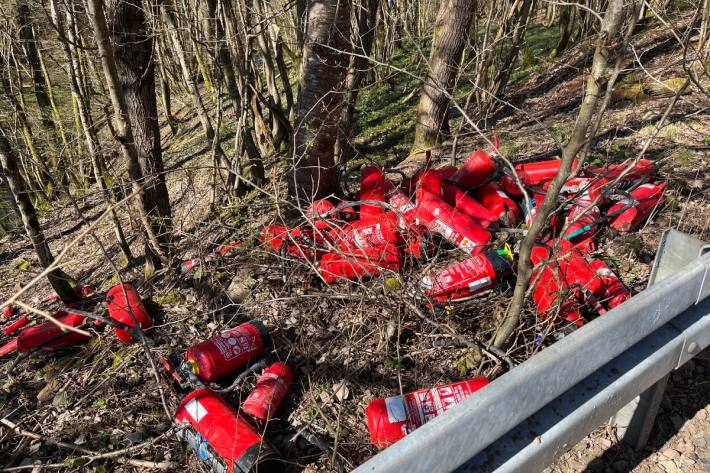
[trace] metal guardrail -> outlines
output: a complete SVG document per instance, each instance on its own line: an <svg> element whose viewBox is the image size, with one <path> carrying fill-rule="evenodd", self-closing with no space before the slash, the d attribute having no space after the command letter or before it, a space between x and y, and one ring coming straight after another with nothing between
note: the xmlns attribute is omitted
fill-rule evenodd
<svg viewBox="0 0 710 473"><path fill-rule="evenodd" d="M710 253L697 257L702 242L670 229L664 235L652 274L663 273L665 278L611 311L549 347L491 383L485 388L377 455L356 469L358 473L481 471L540 471L620 409L710 344L710 300L705 300L710 294ZM679 254L667 251L662 242L676 238L690 238ZM683 265L694 250L695 260ZM662 257L666 257L669 263L662 265Z"/></svg>

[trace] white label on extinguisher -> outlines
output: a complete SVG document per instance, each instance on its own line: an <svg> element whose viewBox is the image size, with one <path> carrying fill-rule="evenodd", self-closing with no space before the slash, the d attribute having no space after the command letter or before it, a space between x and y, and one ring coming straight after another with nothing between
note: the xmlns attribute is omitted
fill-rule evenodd
<svg viewBox="0 0 710 473"><path fill-rule="evenodd" d="M378 222L377 224L354 231L353 236L353 240L358 247L363 248L380 245L386 243L382 231L381 226Z"/></svg>
<svg viewBox="0 0 710 473"><path fill-rule="evenodd" d="M242 354L252 351L256 348L256 344L255 337L252 336L240 331L234 332L229 331L223 333L219 336L212 339L213 342L225 359L225 360L229 360Z"/></svg>
<svg viewBox="0 0 710 473"><path fill-rule="evenodd" d="M391 423L395 423L405 421L407 420L406 408L405 407L404 402L401 396L393 396L385 399L385 403L388 416L388 421Z"/></svg>
<svg viewBox="0 0 710 473"><path fill-rule="evenodd" d="M193 419L195 422L199 423L203 417L205 417L208 413L205 407L195 398L191 400L185 404L184 409Z"/></svg>
<svg viewBox="0 0 710 473"><path fill-rule="evenodd" d="M453 243L455 243L455 237L459 235L449 226L437 218L433 222L432 229L436 232L441 234L444 238Z"/></svg>
<svg viewBox="0 0 710 473"><path fill-rule="evenodd" d="M468 284L468 287L471 292L475 292L482 289L487 287L490 286L491 281L491 277L485 277L480 279L473 281Z"/></svg>

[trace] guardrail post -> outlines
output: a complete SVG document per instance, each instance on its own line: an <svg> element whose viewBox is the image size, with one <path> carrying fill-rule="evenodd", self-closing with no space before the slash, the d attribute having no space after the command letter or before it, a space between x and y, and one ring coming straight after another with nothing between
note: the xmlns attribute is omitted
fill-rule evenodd
<svg viewBox="0 0 710 473"><path fill-rule="evenodd" d="M667 385L668 379L670 375L666 375L655 384L641 394L617 413L610 421L617 427L617 435L627 444L637 450L643 449L647 443ZM676 273L686 265L706 252L709 248L706 243L691 236L673 229L668 229L662 236L649 280L648 287Z"/></svg>

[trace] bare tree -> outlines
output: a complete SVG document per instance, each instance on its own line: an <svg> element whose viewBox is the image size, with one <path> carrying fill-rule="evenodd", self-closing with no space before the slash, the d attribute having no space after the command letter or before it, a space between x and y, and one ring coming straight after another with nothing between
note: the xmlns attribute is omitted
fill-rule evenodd
<svg viewBox="0 0 710 473"><path fill-rule="evenodd" d="M348 0L311 0L308 5L307 22L301 69L301 76L296 129L294 138L295 168L288 176L289 194L300 199L309 199L334 193L338 186L338 175L334 153L335 142L337 137L337 127L344 101L344 91L347 68L350 24L350 4Z"/></svg>
<svg viewBox="0 0 710 473"><path fill-rule="evenodd" d="M40 264L44 268L49 268L55 261L41 228L24 181L21 176L18 164L18 158L12 148L4 127L0 126L0 160L1 170L7 180L11 195L19 212L27 235L34 249ZM55 268L47 274L49 283L65 304L78 301L79 297L71 285L69 277L59 268Z"/></svg>

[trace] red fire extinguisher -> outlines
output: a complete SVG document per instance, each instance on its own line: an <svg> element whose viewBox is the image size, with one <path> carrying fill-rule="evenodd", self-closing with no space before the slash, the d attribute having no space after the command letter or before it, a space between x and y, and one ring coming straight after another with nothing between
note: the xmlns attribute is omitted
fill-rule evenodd
<svg viewBox="0 0 710 473"><path fill-rule="evenodd" d="M484 151L478 150L472 153L451 178L451 181L459 187L465 190L468 190L483 184L495 175L498 168L494 159Z"/></svg>
<svg viewBox="0 0 710 473"><path fill-rule="evenodd" d="M414 195L418 189L422 187L421 182L422 178L430 173L435 172L438 177L443 180L450 180L458 170L458 168L451 166L447 166L435 170L427 168L417 171L413 177L404 182L404 187L410 195ZM438 193L436 186L434 185L437 177L430 177L431 180L423 187L433 189L434 194Z"/></svg>
<svg viewBox="0 0 710 473"><path fill-rule="evenodd" d="M527 187L536 187L541 186L547 182L552 180L559 170L561 166L562 161L557 158L552 160L520 164L514 167L515 171L523 185ZM510 195L521 197L522 193L512 177L504 175L502 179L503 190ZM571 170L574 171L578 168L578 163L575 159L572 164Z"/></svg>
<svg viewBox="0 0 710 473"><path fill-rule="evenodd" d="M467 259L437 271L430 275L424 277L420 282L420 286L425 296L435 302L449 302L474 296L494 287L512 273L511 261L514 259L508 245L502 250L490 250Z"/></svg>
<svg viewBox="0 0 710 473"><path fill-rule="evenodd" d="M574 247L572 243L566 240L560 240L557 244L559 245L559 249L555 256L556 261L565 279L566 285L571 288L571 293L582 303L594 308L601 312L605 310L599 306L599 300L604 296L605 288L603 281L591 267L582 254Z"/></svg>
<svg viewBox="0 0 710 473"><path fill-rule="evenodd" d="M478 188L475 193L478 200L492 215L497 221L508 227L512 227L516 225L520 219L521 215L521 211L517 205L506 193L502 191L500 185L495 182L491 182Z"/></svg>
<svg viewBox="0 0 710 473"><path fill-rule="evenodd" d="M635 164L629 162L618 164L614 164L604 167L588 166L585 170L585 174L592 176L600 176L612 181L624 171L630 167L630 171L624 176L624 181L621 186L626 183L640 180L647 181L655 174L655 167L652 161L641 159Z"/></svg>
<svg viewBox="0 0 710 473"><path fill-rule="evenodd" d="M430 420L442 414L488 384L487 377L479 376L470 380L439 386L429 389L425 388L399 396L372 400L365 409L365 413L372 443L379 448L384 448L396 442Z"/></svg>
<svg viewBox="0 0 710 473"><path fill-rule="evenodd" d="M578 201L577 204L572 205L567 216L565 225L567 229L563 235L567 240L578 243L590 238L595 234L597 225L602 218L600 208L596 205L591 206L591 201Z"/></svg>
<svg viewBox="0 0 710 473"><path fill-rule="evenodd" d="M440 234L442 237L468 254L477 254L484 250L491 237L490 233L464 213L452 207L435 195L429 192L424 191L419 194L417 209L417 220L428 227L430 231Z"/></svg>
<svg viewBox="0 0 710 473"><path fill-rule="evenodd" d="M193 446L200 458L216 473L242 473L283 471L283 465L272 449L244 416L234 410L221 398L211 390L204 388L190 393L182 400L175 414L175 423L183 427L179 432L183 439Z"/></svg>
<svg viewBox="0 0 710 473"><path fill-rule="evenodd" d="M182 273L187 273L199 264L209 262L222 257L231 251L237 248L241 245L241 241L238 240L228 244L219 246L216 250L204 256L190 259L182 262L180 269Z"/></svg>
<svg viewBox="0 0 710 473"><path fill-rule="evenodd" d="M0 347L0 357L2 357L11 353L15 352L17 349L18 338L13 338L8 342L1 346Z"/></svg>
<svg viewBox="0 0 710 473"><path fill-rule="evenodd" d="M11 303L3 308L2 316L5 320L13 316L15 312L14 307Z"/></svg>
<svg viewBox="0 0 710 473"><path fill-rule="evenodd" d="M188 348L185 354L185 358L193 373L202 381L206 383L220 380L260 356L271 347L271 339L265 326L259 320L252 320L221 333L209 339Z"/></svg>
<svg viewBox="0 0 710 473"><path fill-rule="evenodd" d="M406 223L410 223L414 221L416 205L413 198L406 195L402 190L396 188L391 190L388 196L388 203L398 211L401 213Z"/></svg>
<svg viewBox="0 0 710 473"><path fill-rule="evenodd" d="M524 206L525 212L525 222L526 226L530 227L535 219L537 215L538 210L542 205L544 201L545 195L540 193L532 193L533 197L529 203L530 210L529 214ZM540 241L546 241L553 235L559 234L561 219L558 218L556 214L552 214L549 218L549 222L545 234L540 236Z"/></svg>
<svg viewBox="0 0 710 473"><path fill-rule="evenodd" d="M567 181L560 190L560 194L575 200L575 202L586 202L590 203L597 200L597 204L602 205L606 204L606 199L603 194L604 187L611 181L605 178L576 177ZM550 182L546 182L543 188L546 193L549 188Z"/></svg>
<svg viewBox="0 0 710 473"><path fill-rule="evenodd" d="M391 244L386 244L382 246L362 248L354 248L338 253L328 253L320 260L319 271L325 283L330 285L345 280L360 280L381 274L383 270L399 271L402 266L401 256L397 247Z"/></svg>
<svg viewBox="0 0 710 473"><path fill-rule="evenodd" d="M631 297L629 290L623 284L615 273L600 259L593 259L588 262L590 266L602 280L604 284L604 291L601 302L606 305L609 310L613 309Z"/></svg>
<svg viewBox="0 0 710 473"><path fill-rule="evenodd" d="M535 267L546 260L550 260L539 268L533 271L529 284L534 284L532 296L542 320L548 319L557 309L559 298L567 292L568 286L557 262L551 259L551 249L544 245L537 245L532 248L530 259ZM566 320L580 327L584 324L584 319L579 311L577 300L566 296L559 306L559 318Z"/></svg>
<svg viewBox="0 0 710 473"><path fill-rule="evenodd" d="M363 201L367 200L384 202L387 185L382 169L376 166L364 166L361 171L361 186L359 195L359 199ZM360 205L360 219L370 219L377 218L385 212L384 208L380 206L365 204Z"/></svg>
<svg viewBox="0 0 710 473"><path fill-rule="evenodd" d="M306 227L290 229L281 225L270 225L264 227L260 237L260 240L265 249L280 253L284 247L287 254L299 258L303 258L309 260L318 259L324 253L320 246L325 244L325 234L321 232L315 232L310 228Z"/></svg>
<svg viewBox="0 0 710 473"><path fill-rule="evenodd" d="M607 211L611 215L622 210L624 206L629 206L628 210L623 211L611 221L610 226L621 233L626 233L634 229L639 225L647 220L653 211L663 201L663 194L666 187L666 182L659 185L648 183L640 186L630 193L630 198L623 199L615 204Z"/></svg>
<svg viewBox="0 0 710 473"><path fill-rule="evenodd" d="M26 328L19 335L17 339L17 349L21 352L29 352L36 348L42 351L50 351L59 348L81 344L89 340L90 337L71 331L65 331L50 320L43 323ZM53 314L54 318L65 325L77 328L85 322L85 317L77 314L60 311Z"/></svg>
<svg viewBox="0 0 710 473"><path fill-rule="evenodd" d="M29 324L29 318L26 316L22 316L15 321L11 324L3 328L3 331L6 335L10 335Z"/></svg>
<svg viewBox="0 0 710 473"><path fill-rule="evenodd" d="M381 218L364 220L361 219L346 225L341 228L335 228L329 233L332 240L338 243L341 249L345 251L350 251L354 249L364 249L381 247L389 244L400 245L403 243L403 238L396 222L396 216L390 212L386 212Z"/></svg>
<svg viewBox="0 0 710 473"><path fill-rule="evenodd" d="M141 330L145 331L152 328L152 321L135 287L129 284L117 284L109 290L106 296L108 311L110 318L125 325L135 327L137 322ZM114 332L119 340L124 343L131 343L135 342L134 337L127 331L116 328L114 328Z"/></svg>
<svg viewBox="0 0 710 473"><path fill-rule="evenodd" d="M429 260L436 252L436 245L432 234L425 225L411 224L405 237L405 253L413 257L418 260Z"/></svg>
<svg viewBox="0 0 710 473"><path fill-rule="evenodd" d="M484 228L488 228L492 223L497 222L497 218L484 206L472 197L452 183L444 182L442 186L442 196L444 201L451 206L463 212L472 218Z"/></svg>
<svg viewBox="0 0 710 473"><path fill-rule="evenodd" d="M241 410L252 417L264 422L272 418L284 399L293 380L293 373L288 364L281 362L276 362L264 370L264 371L257 381L255 388L251 391L242 405Z"/></svg>

